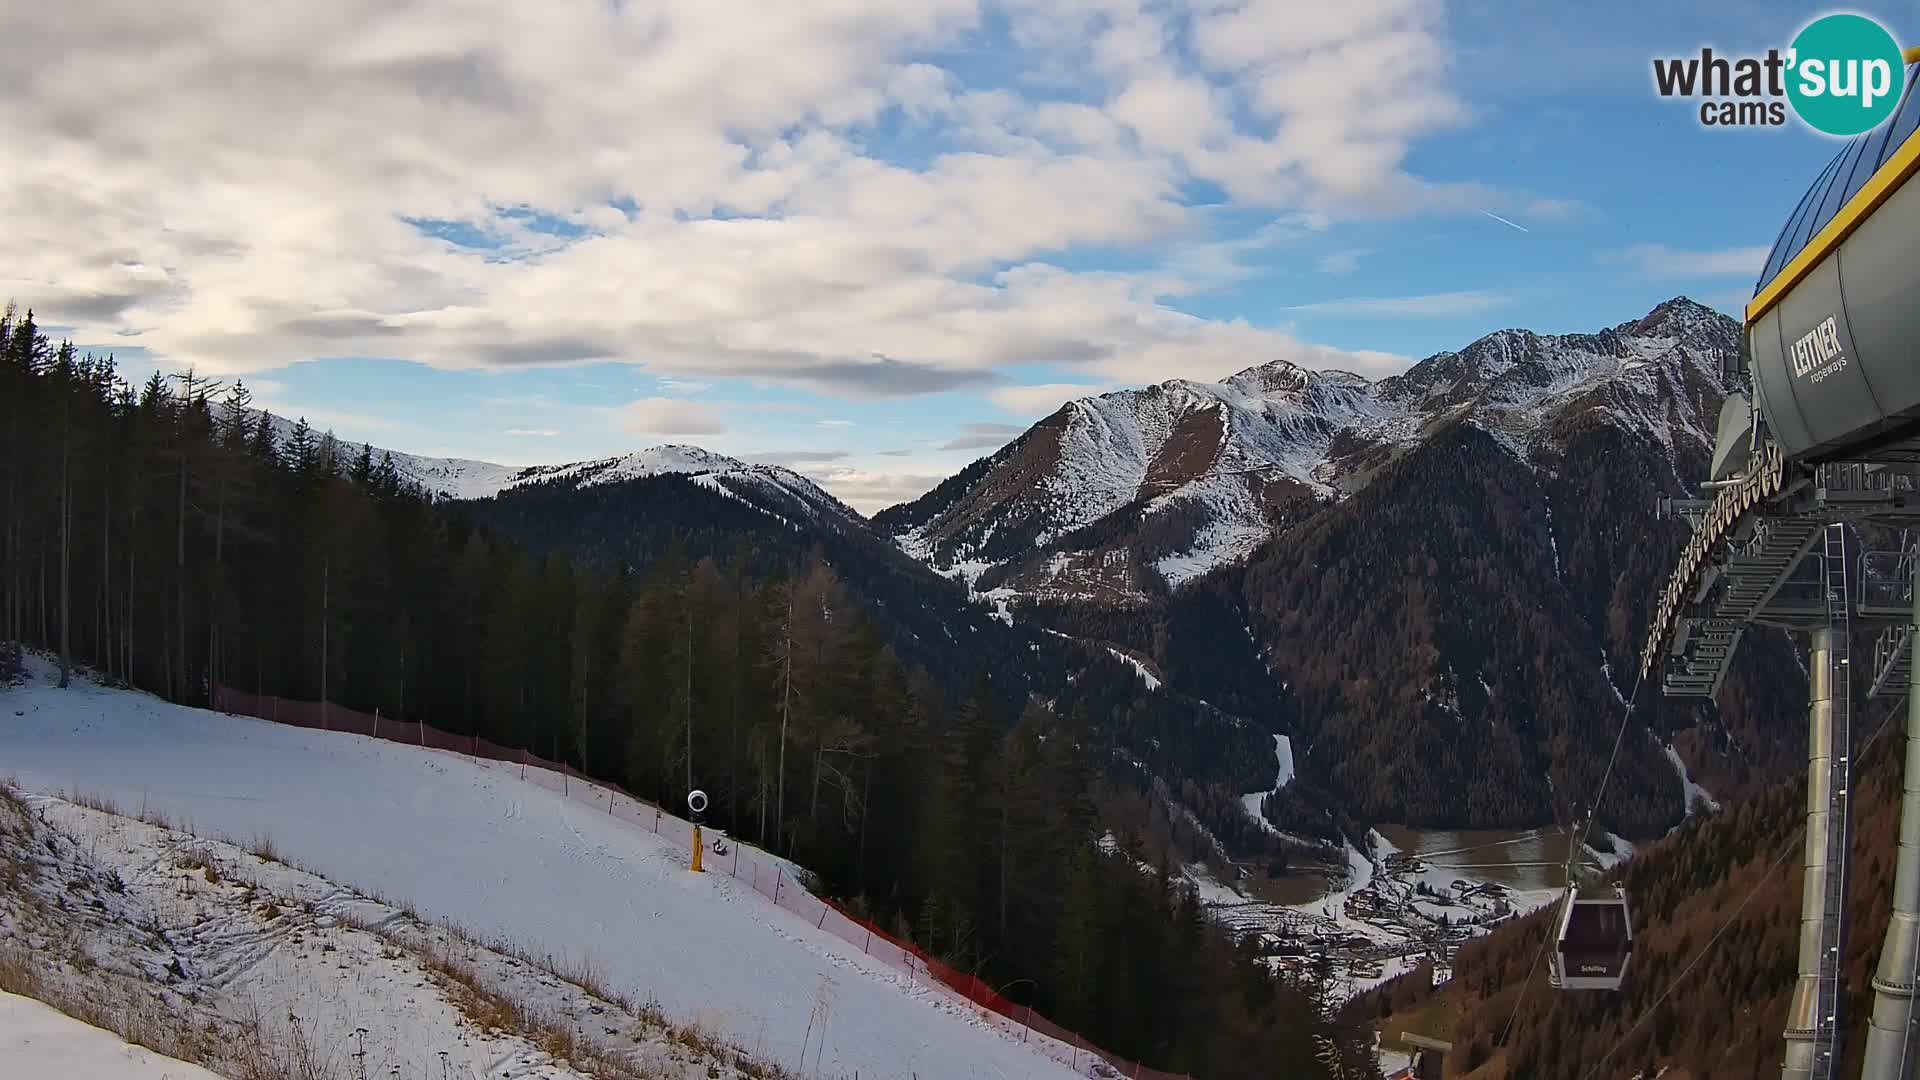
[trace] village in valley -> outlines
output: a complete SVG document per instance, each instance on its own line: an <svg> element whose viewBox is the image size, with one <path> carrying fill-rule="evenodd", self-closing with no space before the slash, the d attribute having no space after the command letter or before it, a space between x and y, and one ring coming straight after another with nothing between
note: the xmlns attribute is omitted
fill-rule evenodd
<svg viewBox="0 0 1920 1080"><path fill-rule="evenodd" d="M1282 903L1258 898L1244 869L1238 890L1198 880L1203 902L1215 920L1240 935L1253 934L1270 967L1324 986L1331 997L1348 998L1428 963L1436 986L1452 977L1452 959L1460 944L1551 901L1558 891L1550 887L1516 887L1477 873L1483 862L1469 871L1403 851L1375 831L1368 834L1372 857L1348 845L1345 881L1329 881L1333 889L1316 902Z"/></svg>

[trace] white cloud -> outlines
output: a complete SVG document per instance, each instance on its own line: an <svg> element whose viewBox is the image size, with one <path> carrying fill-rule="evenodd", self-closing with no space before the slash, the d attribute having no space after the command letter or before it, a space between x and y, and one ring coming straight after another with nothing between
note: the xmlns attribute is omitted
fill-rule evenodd
<svg viewBox="0 0 1920 1080"><path fill-rule="evenodd" d="M827 419L816 421L816 426L826 428L845 428L854 426L854 422L849 420L841 419Z"/></svg>
<svg viewBox="0 0 1920 1080"><path fill-rule="evenodd" d="M990 400L1009 414L1036 418L1050 414L1066 402L1076 398L1096 395L1114 389L1112 385L1064 384L1054 383L1010 386L999 388L989 394Z"/></svg>
<svg viewBox="0 0 1920 1080"><path fill-rule="evenodd" d="M997 449L1011 441L1008 436L976 435L964 435L940 444L939 449L947 451L957 451Z"/></svg>
<svg viewBox="0 0 1920 1080"><path fill-rule="evenodd" d="M1000 448L1028 430L1024 426L990 422L974 422L961 425L961 434L939 445L938 449L944 451L965 451Z"/></svg>
<svg viewBox="0 0 1920 1080"><path fill-rule="evenodd" d="M660 382L660 389L665 393L671 395L699 394L711 389L713 384L709 382L690 380L667 379Z"/></svg>
<svg viewBox="0 0 1920 1080"><path fill-rule="evenodd" d="M1316 261L1315 267L1318 272L1333 275L1345 275L1355 271L1361 258L1371 253L1371 249L1349 249L1324 255Z"/></svg>
<svg viewBox="0 0 1920 1080"><path fill-rule="evenodd" d="M554 429L513 428L505 430L504 435L515 437L527 437L550 438L558 436L559 432Z"/></svg>
<svg viewBox="0 0 1920 1080"><path fill-rule="evenodd" d="M1413 177L1403 166L1414 140L1469 117L1449 86L1440 0L1357 0L1327 7L1286 0L1203 0L1183 7L1132 0L842 0L777 6L750 0L387 3L187 0L161 7L69 0L7 6L0 16L0 145L35 148L0 170L0 286L88 339L114 341L217 374L266 369L317 356L397 356L447 368L625 359L674 380L662 393L695 394L709 378L738 375L857 397L1003 387L1005 367L1044 363L1106 382L1224 374L1259 356L1307 355L1352 368L1379 363L1379 354L1344 354L1267 329L1190 320L1160 301L1198 286L1177 267L1138 276L1069 272L1042 262L1063 252L1154 247L1206 236L1206 220L1183 195L1199 179L1279 218L1469 205L1506 209L1530 197ZM978 85L944 63L1000 14L1009 17L1027 69L1075 74L1066 87L1038 79ZM928 130L932 155L909 167L871 157L865 132L889 111ZM498 251L459 246L461 235L489 236ZM1211 252L1230 271L1243 247Z"/></svg>
<svg viewBox="0 0 1920 1080"><path fill-rule="evenodd" d="M1226 284L1254 274L1255 269L1243 263L1242 259L1286 248L1306 236L1330 229L1332 222L1325 214L1311 211L1291 213L1277 217L1243 236L1194 244L1177 249L1168 260L1167 268L1177 279L1168 286L1169 291L1180 292L1186 284L1203 287L1210 284Z"/></svg>
<svg viewBox="0 0 1920 1080"><path fill-rule="evenodd" d="M814 481L856 510L869 515L889 506L917 498L942 482L948 474L943 472L914 473L873 471L855 466L818 463L797 463L793 468Z"/></svg>
<svg viewBox="0 0 1920 1080"><path fill-rule="evenodd" d="M1291 311L1313 314L1370 317L1426 317L1431 318L1472 315L1510 305L1513 298L1499 291L1475 290L1392 297L1365 297L1343 298L1292 306Z"/></svg>
<svg viewBox="0 0 1920 1080"><path fill-rule="evenodd" d="M1753 246L1708 250L1678 250L1659 244L1640 244L1621 251L1602 254L1601 261L1607 263L1625 263L1645 275L1655 277L1759 276L1771 249L1766 246Z"/></svg>
<svg viewBox="0 0 1920 1080"><path fill-rule="evenodd" d="M653 435L710 435L724 433L728 428L719 410L710 404L663 397L654 397L631 401L621 408L619 415L620 428L631 433Z"/></svg>

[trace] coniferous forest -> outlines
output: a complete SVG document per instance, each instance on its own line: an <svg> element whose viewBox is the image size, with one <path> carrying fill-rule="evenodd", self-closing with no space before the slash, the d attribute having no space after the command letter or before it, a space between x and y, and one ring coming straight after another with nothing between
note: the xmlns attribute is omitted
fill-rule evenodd
<svg viewBox="0 0 1920 1080"><path fill-rule="evenodd" d="M1108 810L1142 798L1111 773L1108 718L1082 707L1062 716L1037 703L1008 716L983 672L973 693L954 696L894 654L832 569L818 557L770 574L741 559L690 558L676 549L640 568L578 563L562 548L537 556L411 487L388 459L297 423L289 432L252 408L245 384L183 374L128 383L107 359L51 342L28 314L9 308L0 319L0 421L5 473L0 518L0 639L58 656L63 681L75 667L188 705L206 705L214 685L342 705L527 748L671 805L693 785L707 790L718 826L790 856L817 873L820 887L1112 1051L1204 1077L1326 1076L1319 1037L1343 1044L1348 1077L1367 1056L1359 1027L1329 1016L1313 987L1285 984L1204 918L1194 897L1128 858L1095 845Z"/></svg>

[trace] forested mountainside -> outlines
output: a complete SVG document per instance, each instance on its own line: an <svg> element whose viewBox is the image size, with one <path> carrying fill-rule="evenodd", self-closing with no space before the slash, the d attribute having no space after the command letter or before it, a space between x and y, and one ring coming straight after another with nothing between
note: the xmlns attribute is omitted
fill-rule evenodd
<svg viewBox="0 0 1920 1080"><path fill-rule="evenodd" d="M1603 764L1651 605L1688 532L1684 522L1657 516L1657 501L1705 474L1726 362L1742 348L1733 321L1682 298L1599 334L1556 337L1504 330L1373 385L1346 375L1256 368L1216 386L1176 383L1071 403L1007 448L920 501L878 515L907 549L970 578L1025 619L1132 653L1161 673L1170 688L1291 733L1301 782L1356 819L1454 827L1525 825L1572 818ZM1684 783L1663 743L1671 740L1695 779L1724 799L1738 798L1781 776L1793 763L1805 682L1783 634L1751 633L1716 707L1645 695L1600 818L1628 838L1655 837L1684 817ZM1092 522L1065 527L1099 510L1045 497L1093 460L1129 499ZM1146 537L1186 534L1253 537L1234 560L1157 546ZM1188 515L1202 493L1258 493L1258 516ZM1205 441L1193 433L1204 417L1225 418ZM1279 468L1250 475L1244 462L1264 457ZM1185 476L1174 494L1156 479ZM1021 544L999 545L1008 528Z"/></svg>
<svg viewBox="0 0 1920 1080"><path fill-rule="evenodd" d="M508 487L492 497L454 504L458 511L539 553L565 552L586 565L607 569L624 566L645 574L676 550L680 558L740 564L749 575L781 575L814 560L828 566L900 661L927 672L933 684L954 701L972 693L981 671L994 673L987 691L998 715L1012 719L1037 698L1058 715L1084 708L1112 739L1117 768L1138 774L1135 782L1215 787L1227 802L1271 782L1271 731L1277 714L1266 708L1241 713L1181 694L1155 691L1138 669L1105 649L1066 639L971 602L964 587L929 570L877 535L856 515L806 506L744 487L717 492L704 475L668 474L588 481L567 475ZM1256 851L1260 830L1230 815L1207 819L1213 830L1246 831Z"/></svg>
<svg viewBox="0 0 1920 1080"><path fill-rule="evenodd" d="M0 320L0 435L6 480L0 572L0 639L8 653L22 643L179 702L206 703L215 684L338 704L536 750L653 799L679 802L690 779L713 795L713 820L810 866L826 890L1116 1052L1207 1078L1265 1077L1282 1061L1294 1076L1327 1076L1315 1053L1325 1037L1361 1054L1358 1029L1328 1019L1312 991L1276 978L1202 916L1194 900L1095 843L1102 808L1166 822L1165 782L1180 754L1218 755L1232 740L1197 728L1163 735L1156 759L1132 765L1156 721L1135 696L1131 667L1063 710L1034 700L1012 715L997 707L986 652L968 694L947 694L930 671L905 662L836 571L817 558L755 572L752 558L694 558L674 543L642 571L597 567L562 550L538 553L421 490L388 455L346 447L298 422L287 433L249 408L247 391L187 375L129 386L107 361L53 343L10 309ZM1221 799L1189 798L1224 815Z"/></svg>
<svg viewBox="0 0 1920 1080"><path fill-rule="evenodd" d="M1424 969L1378 989L1364 1003L1387 1031L1415 1028L1454 1042L1447 1075L1484 1080L1579 1077L1609 1080L1660 1075L1688 1080L1777 1076L1783 1051L1782 1031L1794 982L1799 928L1805 777L1779 783L1723 814L1693 820L1672 836L1642 849L1623 871L1636 925L1630 974L1619 993L1555 992L1533 966L1551 910L1502 928L1461 948L1450 983L1435 990ZM1848 1057L1836 1075L1858 1075L1872 1000L1870 981L1889 913L1899 816L1902 704L1856 709L1856 732L1883 735L1860 756L1853 792L1847 914ZM1511 1019L1512 1030L1504 1046L1498 1040Z"/></svg>

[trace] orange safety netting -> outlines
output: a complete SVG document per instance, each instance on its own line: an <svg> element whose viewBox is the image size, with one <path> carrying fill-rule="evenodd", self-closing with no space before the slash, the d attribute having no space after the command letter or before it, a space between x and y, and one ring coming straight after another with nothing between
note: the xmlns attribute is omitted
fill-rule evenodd
<svg viewBox="0 0 1920 1080"><path fill-rule="evenodd" d="M726 855L713 854L703 861L708 872L725 872L756 890L775 904L905 974L910 979L956 997L979 1009L979 1017L1010 1037L1024 1042L1083 1076L1113 1080L1190 1080L1189 1076L1152 1069L1110 1053L993 990L973 974L959 971L834 903L817 897L794 880L792 863L734 841ZM499 762L516 767L521 778L566 797L606 809L610 815L669 840L690 854L693 824L602 780L590 780L569 766L472 736L454 735L421 723L396 721L332 705L261 696L218 685L213 696L216 710L300 727L345 732L467 755L478 763Z"/></svg>

